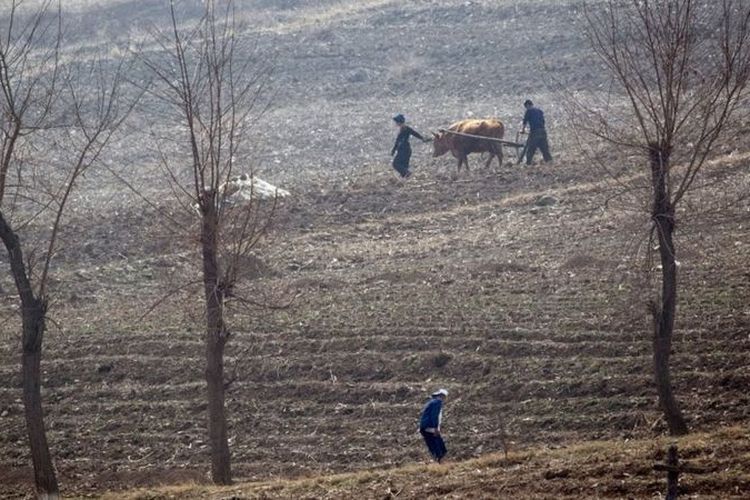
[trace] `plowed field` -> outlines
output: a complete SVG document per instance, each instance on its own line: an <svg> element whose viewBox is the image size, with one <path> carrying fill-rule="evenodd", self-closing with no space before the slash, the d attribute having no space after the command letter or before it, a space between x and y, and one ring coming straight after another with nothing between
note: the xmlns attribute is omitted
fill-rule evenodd
<svg viewBox="0 0 750 500"><path fill-rule="evenodd" d="M575 29L576 2L532 0L478 1L255 1L241 8L262 50L271 50L278 67L273 83L279 94L258 130L258 175L293 192L278 208L272 229L247 266L245 290L256 302L287 307L232 307L226 369L235 379L227 400L235 476L250 480L383 468L427 460L415 423L428 392L442 386L450 391L443 423L452 461L502 450L504 428L511 448L556 447L592 439L648 438L665 434L651 378L650 331L646 309L657 273L646 260L649 220L637 161L612 155L604 160L620 179L616 182L577 148L578 134L566 123L564 92L598 93L609 83L590 66L590 56ZM82 180L74 210L66 218L63 247L54 262L50 329L44 340L44 398L48 435L65 494L207 479L201 296L186 284L197 279L197 244L101 170ZM679 217L678 235L681 292L673 361L675 388L692 428L702 430L750 422L750 270L750 220L747 140L724 143ZM403 184L390 172L388 152L395 134L389 116L402 111L422 133L468 116L499 116L514 133L524 98L532 97L546 110L555 164L485 170L474 155L470 172L455 176L453 158L429 159L429 145L414 144L414 176ZM0 496L24 498L32 491L20 388L17 304L4 255L0 257ZM178 212L149 149L148 122L141 110L108 161L165 211ZM81 37L125 37L163 15L161 1L78 2ZM32 226L22 236L31 245L41 229ZM198 10L201 2L185 2L187 11Z"/></svg>

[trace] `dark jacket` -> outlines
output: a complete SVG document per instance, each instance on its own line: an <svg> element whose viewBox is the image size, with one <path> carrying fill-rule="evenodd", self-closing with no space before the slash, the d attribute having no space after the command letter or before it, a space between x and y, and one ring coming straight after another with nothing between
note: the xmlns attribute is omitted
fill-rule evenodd
<svg viewBox="0 0 750 500"><path fill-rule="evenodd" d="M523 125L525 126L528 124L531 133L537 130L545 130L545 123L544 114L542 110L535 107L531 107L526 110L523 120Z"/></svg>
<svg viewBox="0 0 750 500"><path fill-rule="evenodd" d="M420 431L423 431L428 428L438 428L440 424L440 414L442 407L442 400L438 398L432 398L424 407L420 420Z"/></svg>
<svg viewBox="0 0 750 500"><path fill-rule="evenodd" d="M399 134L398 134L393 148L391 152L392 155L398 151L404 149L410 150L409 139L410 136L413 136L420 140L424 140L423 136L422 136L410 127L406 126L400 129Z"/></svg>

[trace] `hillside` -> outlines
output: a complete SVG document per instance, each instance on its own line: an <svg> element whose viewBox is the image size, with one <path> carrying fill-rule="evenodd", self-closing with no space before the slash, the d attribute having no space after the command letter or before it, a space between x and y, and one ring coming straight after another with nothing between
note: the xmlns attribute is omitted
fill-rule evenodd
<svg viewBox="0 0 750 500"><path fill-rule="evenodd" d="M441 465L413 465L386 471L372 471L298 480L240 484L222 488L194 485L152 489L105 495L104 500L218 499L290 498L301 499L392 498L512 498L516 499L655 498L664 494L666 482L662 474L653 471L649 464L663 462L667 440L660 440L613 442L602 441L578 444L553 450L532 450L508 455L492 454L464 462ZM682 476L680 494L696 499L723 498L745 498L750 486L750 477L747 472L749 444L747 429L729 428L706 434L698 434L679 440L678 446L691 466L708 469L708 474Z"/></svg>
<svg viewBox="0 0 750 500"><path fill-rule="evenodd" d="M543 105L552 131L566 141L574 141L574 132L560 125L565 116L563 97L568 92L601 93L609 81L588 62L590 54L575 27L579 21L577 0L417 0L406 2L394 0L244 0L238 8L238 17L244 28L242 39L252 50L247 56L273 62L271 81L273 103L257 124L255 167L262 177L285 185L303 183L311 176L336 178L369 168L381 169L387 165L394 132L391 116L403 112L418 131L428 133L464 117L496 116L509 125L509 135L514 133L523 113L522 101L530 96ZM168 27L167 9L163 0L81 0L69 3L69 51L84 59L103 50L121 54L135 47L148 54L156 49L149 33ZM142 111L130 125L133 130L112 153L113 163L134 178L142 177L142 189L149 191L156 180L153 138L141 132L154 128L158 133L163 125ZM177 3L181 21L188 25L202 12L202 0L183 0ZM98 206L121 194L106 191L92 202ZM130 77L139 82L148 81L149 75L137 67ZM159 102L148 101L144 108L159 109ZM446 167L452 163L446 159L434 164Z"/></svg>
<svg viewBox="0 0 750 500"><path fill-rule="evenodd" d="M599 495L577 472L580 460L595 478L615 474L624 490L609 483L602 496L645 496L661 489L660 479L646 471L664 443L651 441L665 434L651 379L651 342L643 289L654 276L645 259L647 215L635 198L648 184L626 158L609 158L621 175L615 182L580 152L577 132L567 125L559 88L596 92L603 81L588 69L585 47L572 28L576 3L544 0L286 1L244 1L243 15L257 23L261 47L276 51L278 96L259 129L258 173L294 193L280 205L271 232L247 267L247 288L259 302L292 302L282 310L236 308L226 366L236 376L227 400L235 476L246 481L266 481L352 472L356 475L248 486L247 495L319 494L312 483L347 482L334 496L393 494L413 471L418 471L407 492L471 494L481 491L483 478L471 470L488 468L494 488L521 486L532 496L552 484L570 498ZM170 483L205 482L207 466L199 296L178 292L145 317L141 317L157 300L195 278L197 245L193 238L173 235L167 222L102 171L86 178L65 229L66 244L56 260L52 327L46 337L43 365L46 422L64 493L83 495ZM714 473L697 480L696 493L747 491L748 478L721 470L748 470L747 435L737 429L749 423L750 274L747 267L750 232L748 142L742 134L725 144L685 206L700 208L700 216L682 212L678 236L682 293L673 359L675 387L693 429L710 433L691 442L697 457L716 464ZM393 112L405 112L419 131L433 129L465 116L498 115L514 129L524 97L537 99L548 115L555 164L485 170L473 156L471 172L455 176L452 158L430 159L429 146L415 145L415 175L405 184L395 179L388 164ZM0 270L0 497L23 498L30 495L30 470L21 403L15 302L4 259ZM452 461L478 459L450 467L438 491L419 490L420 476L445 474L441 468L415 466L426 458L414 426L427 393L440 385L451 391L444 423ZM83 36L95 25L100 38L135 35L148 20L159 22L161 1L77 2ZM111 160L144 193L163 197L167 192L145 138L137 133L148 117L138 114ZM500 460L503 426L513 449L510 464ZM568 477L545 477L557 462ZM513 483L518 464L528 464L528 473ZM201 4L185 1L187 15ZM711 441L725 443L714 452Z"/></svg>
<svg viewBox="0 0 750 500"><path fill-rule="evenodd" d="M504 422L514 447L557 446L592 439L656 437L663 432L650 377L650 343L641 300L626 273L634 259L631 234L619 225L623 217L596 209L599 185L556 184L554 179L575 167L556 165L550 170L513 170L500 174L480 172L454 183L422 171L409 184L397 185L386 174L299 197L288 205L262 256L276 266L258 271L257 290L292 290L298 296L290 309L235 318L236 332L228 352L228 368L239 375L228 400L236 475L248 479L303 475L403 465L424 459L422 445L414 433L416 415L429 389L445 385L452 393L445 422L453 461L502 450L500 426ZM200 331L183 297L134 325L132 317L156 299L160 281L190 271L190 258L135 255L105 264L89 265L77 274L82 283L63 295L65 331L51 331L44 364L49 431L65 486L77 492L204 478L205 468ZM674 364L676 384L692 426L698 429L747 422L748 274L742 267L748 234L736 223L708 233L704 227L684 236L683 279L692 286L683 297ZM15 388L19 382L9 340L2 372L5 414L3 421L4 484L19 486L27 480L22 411ZM559 203L550 207L534 206L541 193L518 187L545 178ZM747 182L745 163L716 170L738 187ZM132 213L118 223L135 227L140 219ZM105 226L117 235L117 220Z"/></svg>

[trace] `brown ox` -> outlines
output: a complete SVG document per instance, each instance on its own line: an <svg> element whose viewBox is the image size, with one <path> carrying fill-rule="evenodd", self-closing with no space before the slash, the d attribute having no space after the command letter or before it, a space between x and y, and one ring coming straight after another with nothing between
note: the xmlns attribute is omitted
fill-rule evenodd
<svg viewBox="0 0 750 500"><path fill-rule="evenodd" d="M433 142L434 148L433 157L438 157L450 151L454 157L458 159L458 171L464 163L468 171L468 154L478 152L489 152L489 157L485 167L489 167L494 157L498 157L498 163L502 167L502 146L498 142L463 136L444 131L433 133ZM467 119L452 124L447 130L465 134L502 139L504 134L504 126L498 119Z"/></svg>

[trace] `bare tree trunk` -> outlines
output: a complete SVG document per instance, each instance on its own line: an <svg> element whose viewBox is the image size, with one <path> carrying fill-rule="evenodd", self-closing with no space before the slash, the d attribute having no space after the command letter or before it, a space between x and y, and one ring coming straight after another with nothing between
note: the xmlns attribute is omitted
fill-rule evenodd
<svg viewBox="0 0 750 500"><path fill-rule="evenodd" d="M669 148L659 145L651 145L650 154L650 163L652 174L653 196L652 216L658 238L662 275L661 304L651 303L654 326L653 351L654 373L660 404L671 435L683 435L689 432L680 408L675 398L671 382L669 363L676 312L677 294L677 271L673 236L675 224L674 211L667 188L669 171L668 166L670 152Z"/></svg>
<svg viewBox="0 0 750 500"><path fill-rule="evenodd" d="M40 388L41 382L41 373L40 369L43 337L45 329L46 301L35 296L28 277L19 238L0 212L0 237L8 253L12 272L21 301L22 309L22 373L25 416L35 477L35 486L40 499L59 499L59 488L46 436Z"/></svg>
<svg viewBox="0 0 750 500"><path fill-rule="evenodd" d="M230 452L229 451L225 410L225 395L223 358L227 335L223 315L224 292L223 292L218 263L218 229L219 225L218 216L213 198L215 193L204 193L202 220L202 250L204 289L206 304L206 379L207 383L209 440L211 449L212 481L217 484L231 484Z"/></svg>
<svg viewBox="0 0 750 500"><path fill-rule="evenodd" d="M42 343L45 327L46 305L44 301L34 298L31 304L22 303L23 311L23 343L22 364L23 392L26 422L35 476L35 482L40 498L54 499L59 497L59 489L46 436L40 389L41 381L41 372L40 368L42 349Z"/></svg>

